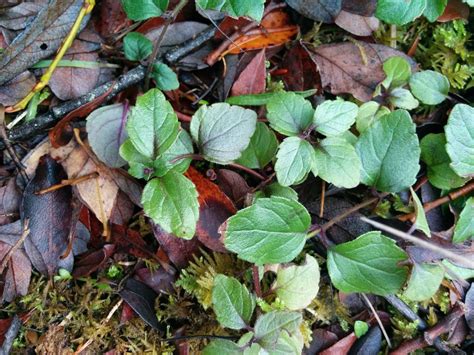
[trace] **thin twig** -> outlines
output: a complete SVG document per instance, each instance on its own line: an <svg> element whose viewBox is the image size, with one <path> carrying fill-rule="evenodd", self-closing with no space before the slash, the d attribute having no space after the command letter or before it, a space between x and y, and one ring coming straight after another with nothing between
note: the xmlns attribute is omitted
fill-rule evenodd
<svg viewBox="0 0 474 355"><path fill-rule="evenodd" d="M229 167L233 167L233 168L241 170L257 178L262 181L265 181L266 179L267 178L257 172L240 164L232 163L233 164L228 164Z"/></svg>
<svg viewBox="0 0 474 355"><path fill-rule="evenodd" d="M94 172L77 178L71 179L66 179L62 180L59 184L54 185L44 189L36 192L37 195L40 195L52 192L62 188L68 186L76 185L82 182L95 178L99 176L98 172Z"/></svg>
<svg viewBox="0 0 474 355"><path fill-rule="evenodd" d="M363 292L361 295L367 305L370 309L374 316L387 342L388 347L390 348L392 347L389 336L388 335L382 322L375 309L368 298Z"/></svg>
<svg viewBox="0 0 474 355"><path fill-rule="evenodd" d="M399 313L412 322L417 322L418 329L423 330L427 328L426 322L421 318L404 302L400 299L394 295L388 295L384 297L386 301L390 303L394 308L396 308Z"/></svg>
<svg viewBox="0 0 474 355"><path fill-rule="evenodd" d="M255 293L257 297L262 297L262 292L260 283L258 266L254 265L252 268L252 275Z"/></svg>

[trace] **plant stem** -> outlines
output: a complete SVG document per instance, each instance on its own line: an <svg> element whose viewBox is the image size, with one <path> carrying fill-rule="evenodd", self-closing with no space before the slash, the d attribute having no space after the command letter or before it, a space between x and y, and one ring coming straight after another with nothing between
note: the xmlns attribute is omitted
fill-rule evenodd
<svg viewBox="0 0 474 355"><path fill-rule="evenodd" d="M230 164L227 166L232 167L241 170L259 179L260 180L265 181L266 179L264 176L253 170L244 166L239 164L233 163L234 164Z"/></svg>

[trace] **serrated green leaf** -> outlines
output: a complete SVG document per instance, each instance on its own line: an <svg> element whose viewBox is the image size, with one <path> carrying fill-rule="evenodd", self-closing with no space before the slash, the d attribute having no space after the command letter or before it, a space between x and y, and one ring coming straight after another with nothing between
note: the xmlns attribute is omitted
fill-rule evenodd
<svg viewBox="0 0 474 355"><path fill-rule="evenodd" d="M362 166L361 173L361 180L364 184L376 187L379 191L390 192L399 192L409 187L415 183L417 174L420 168L419 162L420 154L420 150L418 138L415 131L415 126L408 112L404 110L398 110L390 114L384 116L370 126L360 137L356 145L356 149L361 159Z"/></svg>
<svg viewBox="0 0 474 355"><path fill-rule="evenodd" d="M282 332L293 334L299 332L299 327L302 321L302 315L297 312L290 312L274 311L261 315L257 320L254 329L256 341L265 349L269 350L274 348L280 337Z"/></svg>
<svg viewBox="0 0 474 355"><path fill-rule="evenodd" d="M203 350L202 354L205 355L241 355L242 351L240 347L235 343L229 340L221 339L217 339L211 341Z"/></svg>
<svg viewBox="0 0 474 355"><path fill-rule="evenodd" d="M387 115L391 112L388 108L384 106L380 106L377 102L373 101L369 101L359 107L359 112L356 118L356 127L360 134L365 132L369 126L381 117Z"/></svg>
<svg viewBox="0 0 474 355"><path fill-rule="evenodd" d="M178 135L178 137L171 147L156 160L153 162L154 172L154 176L159 177L166 175L171 170L176 172L183 173L188 169L192 161L191 157L183 158L181 156L192 154L194 151L192 141L190 135L185 130L181 130Z"/></svg>
<svg viewBox="0 0 474 355"><path fill-rule="evenodd" d="M306 234L311 222L311 218L305 207L296 201L280 197L257 199L255 204L240 211L235 215L228 219L224 234L224 244L228 250L238 254L239 258L259 265L280 263L292 261L301 251L306 241Z"/></svg>
<svg viewBox="0 0 474 355"><path fill-rule="evenodd" d="M263 169L275 156L278 146L278 141L274 133L268 128L266 124L258 121L255 132L251 138L249 146L243 152L240 158L236 162L252 169Z"/></svg>
<svg viewBox="0 0 474 355"><path fill-rule="evenodd" d="M437 292L444 277L444 268L438 265L422 264L414 263L411 274L407 283L407 287L403 295L410 300L415 302L419 302L428 300Z"/></svg>
<svg viewBox="0 0 474 355"><path fill-rule="evenodd" d="M147 58L151 54L153 49L153 45L151 41L146 37L142 34L137 32L130 32L124 37L123 42L123 47L125 56L128 60L135 61L140 61Z"/></svg>
<svg viewBox="0 0 474 355"><path fill-rule="evenodd" d="M156 86L161 90L167 91L172 90L178 89L180 84L179 83L178 78L175 72L167 65L161 62L153 64L153 69L151 74L156 83Z"/></svg>
<svg viewBox="0 0 474 355"><path fill-rule="evenodd" d="M254 94L242 95L230 97L226 99L226 103L233 105L248 106L258 106L267 105L270 99L275 96L279 94L278 92L266 92L268 93ZM310 90L302 91L294 91L294 93L304 98L312 96L318 92L315 88Z"/></svg>
<svg viewBox="0 0 474 355"><path fill-rule="evenodd" d="M267 118L272 128L276 131L287 136L296 136L302 133L310 127L312 123L314 112L310 102L297 94L290 92L282 92L275 95L268 101L267 108Z"/></svg>
<svg viewBox="0 0 474 355"><path fill-rule="evenodd" d="M275 290L276 294L288 310L298 310L306 308L317 295L319 288L320 272L317 260L313 257L307 254L306 259L304 264L299 266L293 264L279 268L277 272L277 278L272 288Z"/></svg>
<svg viewBox="0 0 474 355"><path fill-rule="evenodd" d="M414 188L410 188L411 193L414 203L416 218L415 225L417 230L419 230L423 232L426 236L431 238L431 234L429 226L424 210L423 206L419 198L413 189Z"/></svg>
<svg viewBox="0 0 474 355"><path fill-rule="evenodd" d="M379 232L368 232L349 242L338 245L329 249L328 253L327 264L330 277L332 282L340 291L348 293L357 292L362 293L370 293L378 295L386 295L398 292L408 276L406 267L399 267L398 263L406 259L407 255L403 250L399 248L393 240L384 236Z"/></svg>
<svg viewBox="0 0 474 355"><path fill-rule="evenodd" d="M142 196L142 202L145 213L152 218L155 223L160 225L166 232L171 233L181 238L190 239L194 236L197 222L199 215L199 204L197 198L198 194L194 184L180 173L171 171L161 178L156 178L148 182L144 189Z"/></svg>
<svg viewBox="0 0 474 355"><path fill-rule="evenodd" d="M474 121L472 118L474 115L474 108L464 104L457 104L453 109L449 117L448 122L445 128L447 143L446 149L448 154L452 161L451 166L454 171L461 177L474 177Z"/></svg>
<svg viewBox="0 0 474 355"><path fill-rule="evenodd" d="M245 286L241 284L237 279L223 275L217 275L214 279L214 283L212 291L212 298L213 308L219 322L224 327L239 330L248 326L252 316L255 306L255 299Z"/></svg>
<svg viewBox="0 0 474 355"><path fill-rule="evenodd" d="M298 184L304 181L311 170L316 171L315 162L315 154L314 149L310 143L298 137L287 137L280 145L277 155L277 160L275 166L276 175L279 183L283 186L289 186Z"/></svg>
<svg viewBox="0 0 474 355"><path fill-rule="evenodd" d="M432 185L440 189L449 190L463 186L469 179L458 176L450 166L451 161L446 151L446 139L445 134L441 133L439 134L429 134L422 139L420 143L421 151L421 159L427 166L427 173L429 181Z"/></svg>
<svg viewBox="0 0 474 355"><path fill-rule="evenodd" d="M352 125L354 123L358 113L358 106L353 103L340 100L328 100L317 106L314 115L314 120L313 122L315 127L318 132L328 137L332 137L337 136L348 130Z"/></svg>
<svg viewBox="0 0 474 355"><path fill-rule="evenodd" d="M138 98L136 104L131 110L126 127L131 141L138 152L149 159L154 160L162 154L173 144L177 137L179 130L179 123L176 115L171 105L160 91L156 89L152 89Z"/></svg>
<svg viewBox="0 0 474 355"><path fill-rule="evenodd" d="M152 17L159 17L164 13L168 6L168 0L121 0L123 8L128 18L132 20L137 21L145 20Z"/></svg>
<svg viewBox="0 0 474 355"><path fill-rule="evenodd" d="M259 198L268 198L273 196L282 197L289 199L292 199L298 201L298 195L296 191L289 187L283 186L276 182L265 187L261 190L256 193L254 198L255 200Z"/></svg>
<svg viewBox="0 0 474 355"><path fill-rule="evenodd" d="M237 106L232 106L226 103L217 103L210 106L203 106L195 113L191 122L190 131L194 140L198 145L203 156L209 161L221 164L228 164L234 161L240 157L242 153L248 146L256 128L257 119L257 115L254 111Z"/></svg>
<svg viewBox="0 0 474 355"><path fill-rule="evenodd" d="M265 0L256 0L252 1L244 0L196 0L196 5L203 9L222 11L233 17L237 17L246 16L252 18L258 22L262 19L264 8Z"/></svg>
<svg viewBox="0 0 474 355"><path fill-rule="evenodd" d="M474 197L470 197L466 202L465 206L460 215L455 227L453 239L453 243L461 243L467 240L474 238Z"/></svg>
<svg viewBox="0 0 474 355"><path fill-rule="evenodd" d="M382 84L386 89L393 88L401 87L408 83L411 75L411 67L409 62L405 58L397 56L394 56L385 61L383 65L383 69L386 76Z"/></svg>
<svg viewBox="0 0 474 355"><path fill-rule="evenodd" d="M448 2L448 0L427 0L427 5L423 13L423 14L430 22L434 22L443 14Z"/></svg>
<svg viewBox="0 0 474 355"><path fill-rule="evenodd" d="M337 137L323 139L315 151L316 166L320 177L324 180L338 187L351 188L356 187L360 182L360 174L361 166L360 159L356 152L355 147L353 146L345 140Z"/></svg>
<svg viewBox="0 0 474 355"><path fill-rule="evenodd" d="M378 0L376 12L376 17L385 22L390 24L401 25L407 24L422 15L426 7L426 0Z"/></svg>
<svg viewBox="0 0 474 355"><path fill-rule="evenodd" d="M413 74L410 80L410 89L414 96L423 103L429 105L437 105L444 101L448 96L450 85L448 78L442 74L431 70L426 70Z"/></svg>
<svg viewBox="0 0 474 355"><path fill-rule="evenodd" d="M394 107L410 110L417 108L419 105L419 101L415 99L410 91L406 89L402 88L394 88L390 93L388 100Z"/></svg>

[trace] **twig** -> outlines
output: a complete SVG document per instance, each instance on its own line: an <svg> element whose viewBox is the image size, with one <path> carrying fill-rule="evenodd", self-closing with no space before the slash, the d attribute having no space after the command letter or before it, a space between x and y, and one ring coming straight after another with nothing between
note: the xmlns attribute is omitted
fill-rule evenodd
<svg viewBox="0 0 474 355"><path fill-rule="evenodd" d="M412 322L417 322L418 324L418 329L423 330L427 329L427 325L425 321L421 318L404 302L394 295L389 295L384 297L386 301L390 303L394 308L396 308L399 313Z"/></svg>
<svg viewBox="0 0 474 355"><path fill-rule="evenodd" d="M266 179L264 176L253 170L242 165L234 163L230 164L228 164L229 167L233 167L233 168L241 170L257 178L262 181L265 181Z"/></svg>
<svg viewBox="0 0 474 355"><path fill-rule="evenodd" d="M252 268L252 275L255 293L257 297L262 297L262 293L259 276L259 272L258 267L254 265Z"/></svg>
<svg viewBox="0 0 474 355"><path fill-rule="evenodd" d="M37 195L40 195L52 192L62 188L68 186L76 185L82 182L98 177L100 175L96 172L94 172L77 178L71 179L66 179L62 180L59 184L54 185L44 189L36 192Z"/></svg>
<svg viewBox="0 0 474 355"><path fill-rule="evenodd" d="M390 339L381 320L373 306L367 296L363 293L361 295L365 302L368 306L373 314L387 342L388 347L391 348L392 346L390 340Z"/></svg>
<svg viewBox="0 0 474 355"><path fill-rule="evenodd" d="M325 196L326 184L324 180L322 181L321 190L321 194L320 209L319 218L323 218L324 214L325 202Z"/></svg>

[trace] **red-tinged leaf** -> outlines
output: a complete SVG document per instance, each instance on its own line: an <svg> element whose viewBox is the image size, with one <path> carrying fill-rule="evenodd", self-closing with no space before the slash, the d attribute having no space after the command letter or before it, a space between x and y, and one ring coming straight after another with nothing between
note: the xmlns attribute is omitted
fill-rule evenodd
<svg viewBox="0 0 474 355"><path fill-rule="evenodd" d="M138 258L144 258L153 259L154 257L153 251L148 247L139 232L129 229L124 226L114 224L112 227L112 232L111 241L116 247L118 252L130 254Z"/></svg>
<svg viewBox="0 0 474 355"><path fill-rule="evenodd" d="M470 8L468 5L461 0L449 0L444 12L437 20L439 22L447 22L452 21L458 19L463 19L467 20L469 18Z"/></svg>
<svg viewBox="0 0 474 355"><path fill-rule="evenodd" d="M196 238L189 240L178 238L164 231L160 226L150 222L156 239L171 261L178 269L182 269L188 266L189 262L193 260L193 255L198 255L203 244Z"/></svg>
<svg viewBox="0 0 474 355"><path fill-rule="evenodd" d="M34 75L26 70L14 78L10 81L0 86L0 103L5 106L10 106L15 104L28 94L35 85L36 81Z"/></svg>
<svg viewBox="0 0 474 355"><path fill-rule="evenodd" d="M172 292L173 288L173 283L176 279L176 275L168 272L162 268L152 271L147 268L141 268L135 272L136 277L142 282L151 288L158 293L168 293Z"/></svg>
<svg viewBox="0 0 474 355"><path fill-rule="evenodd" d="M122 289L118 293L129 306L150 326L156 329L160 328L155 312L155 301L157 294L148 286L134 279L129 278Z"/></svg>
<svg viewBox="0 0 474 355"><path fill-rule="evenodd" d="M265 49L259 51L244 70L243 70L234 84L231 91L231 95L234 96L250 94L259 94L265 92L266 84L266 80Z"/></svg>
<svg viewBox="0 0 474 355"><path fill-rule="evenodd" d="M98 4L100 4L99 15L94 23L95 27L99 34L105 38L110 37L131 25L132 21L128 19L123 9L121 2L114 0L103 0Z"/></svg>
<svg viewBox="0 0 474 355"><path fill-rule="evenodd" d="M282 68L287 68L288 74L282 77L288 91L303 91L313 89L321 90L321 80L316 68L316 64L312 61L307 51L298 42L295 46L288 50L283 60Z"/></svg>
<svg viewBox="0 0 474 355"><path fill-rule="evenodd" d="M17 189L15 179L10 179L6 184L0 188L0 225L11 223L14 219L18 217L21 195Z"/></svg>
<svg viewBox="0 0 474 355"><path fill-rule="evenodd" d="M251 189L244 178L239 174L231 170L225 169L219 169L217 172L218 182L219 186L226 195L233 201L236 206L242 207L245 200L246 195L251 192Z"/></svg>
<svg viewBox="0 0 474 355"><path fill-rule="evenodd" d="M466 311L465 315L466 321L471 331L474 331L474 283L471 283L471 285L465 296L464 304L466 305Z"/></svg>
<svg viewBox="0 0 474 355"><path fill-rule="evenodd" d="M127 323L131 320L137 317L137 315L130 305L129 307L128 303L124 303L123 306L120 319L120 324L122 325Z"/></svg>
<svg viewBox="0 0 474 355"><path fill-rule="evenodd" d="M31 263L25 252L24 247L19 247L10 256L5 269L2 275L2 285L3 293L1 298L1 302L5 301L8 302L12 301L17 295L27 295L32 270ZM18 221L14 223L0 227L0 260L4 263L4 259L22 236L23 231L22 222Z"/></svg>
<svg viewBox="0 0 474 355"><path fill-rule="evenodd" d="M87 276L100 269L115 252L115 245L111 244L105 244L102 249L96 251L90 252L79 257L75 262L75 266L72 275L76 278Z"/></svg>
<svg viewBox="0 0 474 355"><path fill-rule="evenodd" d="M58 269L64 261L61 257L67 249L69 232L71 228L72 210L72 191L69 186L44 194L37 194L37 192L57 184L67 177L60 165L48 155L41 157L35 176L25 188L20 212L23 221L28 220L30 232L24 243L26 252L35 268L43 274L51 276L56 274Z"/></svg>
<svg viewBox="0 0 474 355"><path fill-rule="evenodd" d="M381 349L382 343L382 333L378 325L377 325L370 328L370 329L364 336L357 340L351 348L349 354L352 355L377 355Z"/></svg>
<svg viewBox="0 0 474 355"><path fill-rule="evenodd" d="M342 10L335 19L335 23L340 27L353 34L357 36L369 36L379 28L380 22L375 16L368 17L359 15Z"/></svg>
<svg viewBox="0 0 474 355"><path fill-rule="evenodd" d="M357 338L353 331L352 333L343 338L325 350L320 353L320 355L333 355L348 354L349 351L352 346L352 345L356 342Z"/></svg>
<svg viewBox="0 0 474 355"><path fill-rule="evenodd" d="M214 38L217 40L225 40L227 35L228 37L237 30L235 29L239 29L251 23L252 21L244 17L235 18L231 17L226 17L219 23L219 30L215 34Z"/></svg>
<svg viewBox="0 0 474 355"><path fill-rule="evenodd" d="M186 173L186 175L195 185L198 192L198 197L200 208L200 212L196 230L196 234L198 238L205 246L214 251L223 252L227 251L222 242L218 231L221 224L237 212L236 208L231 201L218 186L205 177L195 169L190 167Z"/></svg>
<svg viewBox="0 0 474 355"><path fill-rule="evenodd" d="M377 85L385 79L385 74L382 67L383 63L389 58L395 56L400 56L406 59L416 68L413 60L402 52L383 45L360 42L358 46L350 42L324 45L316 47L308 46L307 49L310 56L317 66L321 77L323 88L335 95L345 93L350 93L356 98L362 101L370 101L372 98Z"/></svg>
<svg viewBox="0 0 474 355"><path fill-rule="evenodd" d="M312 334L312 340L309 348L307 352L309 354L319 354L323 350L329 347L338 341L337 335L327 330L323 329L315 329Z"/></svg>

